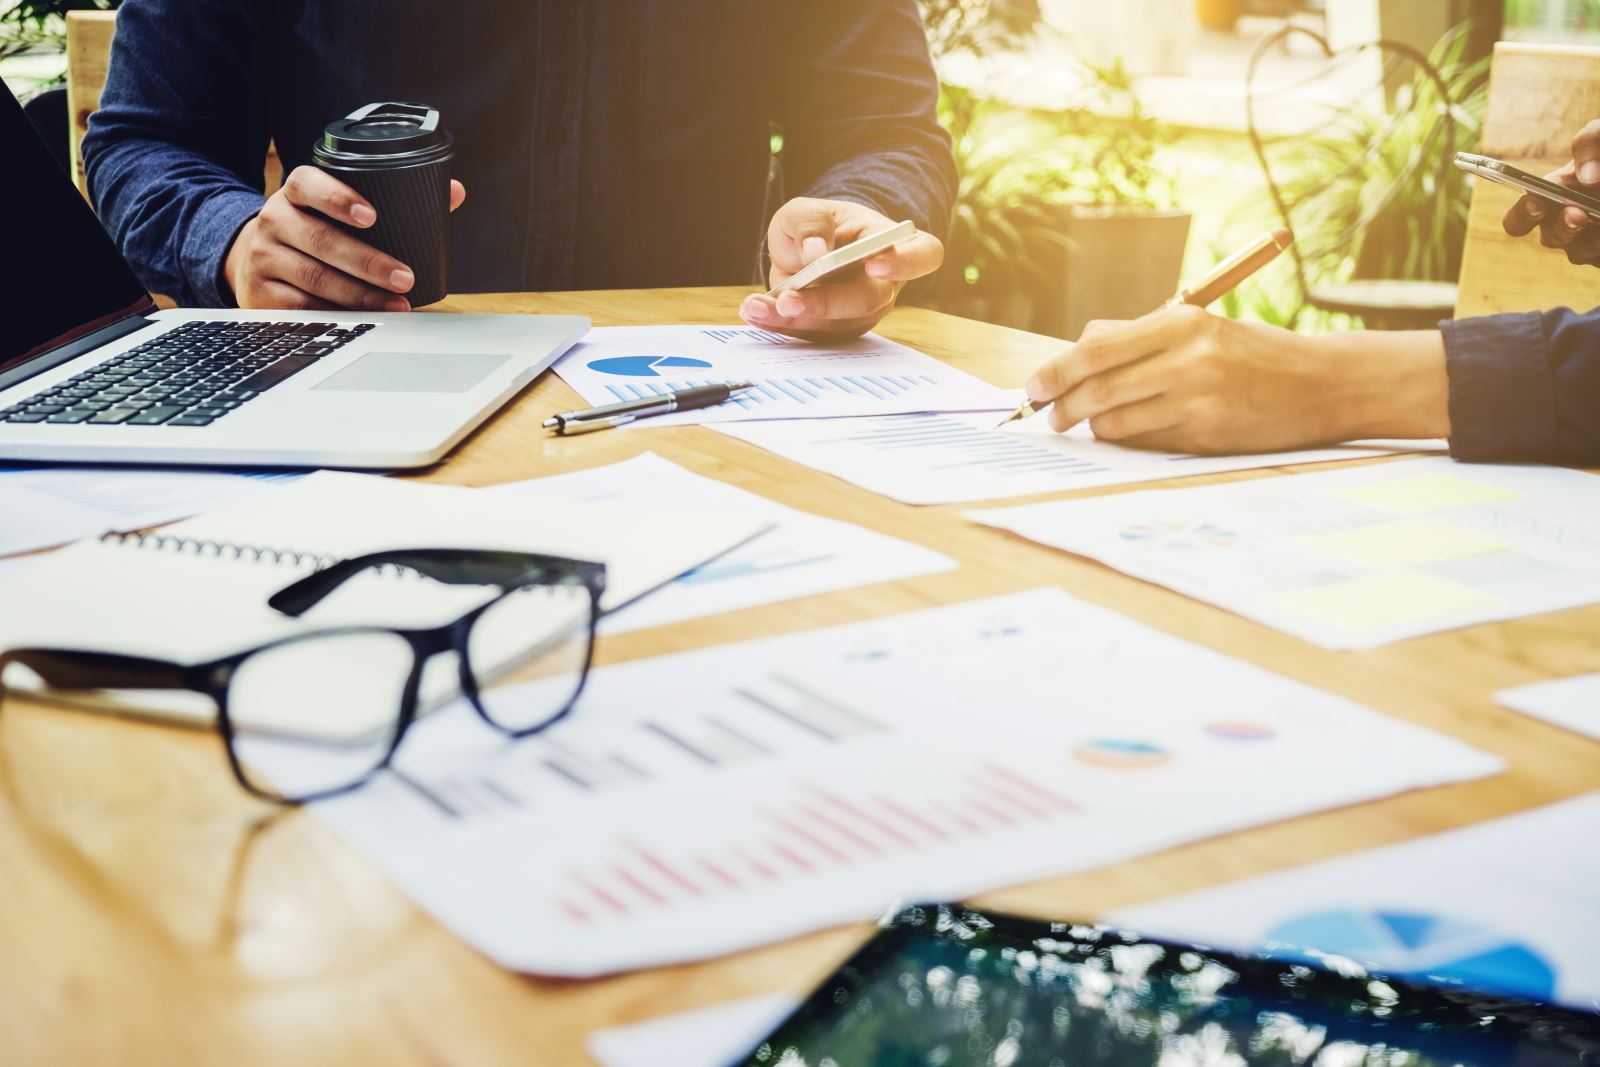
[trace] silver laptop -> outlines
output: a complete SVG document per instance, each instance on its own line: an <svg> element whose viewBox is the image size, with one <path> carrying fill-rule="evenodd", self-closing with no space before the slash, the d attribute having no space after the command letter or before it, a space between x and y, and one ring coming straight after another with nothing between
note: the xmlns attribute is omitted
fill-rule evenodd
<svg viewBox="0 0 1600 1067"><path fill-rule="evenodd" d="M158 310L92 212L40 140L10 93L0 90L0 200L7 217L7 238L0 250L0 460L225 466L404 468L433 464L588 332L588 319L560 316Z"/></svg>

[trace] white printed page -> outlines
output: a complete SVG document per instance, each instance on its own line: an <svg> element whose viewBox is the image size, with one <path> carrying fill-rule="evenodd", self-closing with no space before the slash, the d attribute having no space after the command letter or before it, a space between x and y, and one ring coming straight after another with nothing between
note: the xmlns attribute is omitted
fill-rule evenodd
<svg viewBox="0 0 1600 1067"><path fill-rule="evenodd" d="M1097 440L1086 423L1060 435L1052 431L1043 415L1001 427L995 414L929 414L812 422L758 422L716 427L721 432L898 501L920 505L961 503L1168 479L1237 470L1354 459L1434 447L1434 442L1369 442L1309 451L1245 456L1196 456L1131 449Z"/></svg>
<svg viewBox="0 0 1600 1067"><path fill-rule="evenodd" d="M748 380L756 388L718 407L649 418L636 425L657 426L776 419L800 419L925 411L1001 411L1016 406L1016 396L913 349L872 334L853 340L818 345L747 326L633 326L596 328L555 364L556 372L592 406L646 398L696 386Z"/></svg>
<svg viewBox="0 0 1600 1067"><path fill-rule="evenodd" d="M617 464L496 487L492 492L532 496L541 499L602 503L619 500L691 514L720 509L759 515L772 526L752 540L695 569L605 619L604 632L625 632L733 610L956 569L955 561L929 549L861 527L792 509L724 482L697 475L654 454L648 453Z"/></svg>
<svg viewBox="0 0 1600 1067"><path fill-rule="evenodd" d="M460 709L430 716L405 741L394 772L314 810L436 918L502 965L539 974L586 976L714 956L872 915L896 899L946 899L1092 867L1244 827L1497 771L1501 762L1452 740L1162 634L1052 589L599 669L572 716L545 734L512 744ZM293 755L262 765L267 774L292 774ZM1173 700L1171 678L1184 678L1184 700Z"/></svg>
<svg viewBox="0 0 1600 1067"><path fill-rule="evenodd" d="M1293 957L1327 953L1352 959L1382 973L1427 981L1428 977L1477 989L1566 1004L1592 1013L1600 1000L1600 857L1600 792L1499 820L1111 913L1107 921L1150 935L1206 943L1248 954L1266 948Z"/></svg>
<svg viewBox="0 0 1600 1067"><path fill-rule="evenodd" d="M1551 680L1503 690L1496 694L1496 700L1503 706L1544 720L1550 723L1600 741L1600 672L1569 678Z"/></svg>
<svg viewBox="0 0 1600 1067"><path fill-rule="evenodd" d="M1551 468L1459 464L1449 459L1431 458L1231 484L1131 493L1099 499L1062 501L969 513L977 521L1095 560L1331 649L1368 648L1423 634L1600 602L1600 478L1582 472Z"/></svg>

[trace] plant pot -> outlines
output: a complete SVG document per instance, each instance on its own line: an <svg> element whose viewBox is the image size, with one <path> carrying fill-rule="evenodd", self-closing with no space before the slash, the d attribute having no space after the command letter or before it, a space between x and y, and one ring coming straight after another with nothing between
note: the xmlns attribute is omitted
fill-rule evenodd
<svg viewBox="0 0 1600 1067"><path fill-rule="evenodd" d="M1195 13L1200 26L1206 30L1230 32L1234 30L1239 20L1244 13L1244 0L1195 0Z"/></svg>
<svg viewBox="0 0 1600 1067"><path fill-rule="evenodd" d="M1042 303L1035 327L1039 331L1075 341L1089 321L1097 319L1133 319L1160 307L1178 289L1191 217L1189 212L1077 206L1062 208L1061 227L1068 244L1059 254L1061 268L1053 299Z"/></svg>

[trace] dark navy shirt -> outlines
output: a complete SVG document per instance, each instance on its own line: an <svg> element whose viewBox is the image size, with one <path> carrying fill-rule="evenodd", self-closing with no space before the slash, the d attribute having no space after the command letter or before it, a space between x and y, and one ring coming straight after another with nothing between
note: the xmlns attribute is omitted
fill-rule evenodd
<svg viewBox="0 0 1600 1067"><path fill-rule="evenodd" d="M956 185L949 140L936 121L936 82L915 0L451 0L127 0L120 10L108 82L83 146L90 186L98 210L147 287L190 305L229 305L220 266L236 234L263 204L261 166L270 139L288 170L306 162L323 125L369 102L393 99L436 105L457 145L454 173L469 195L452 221L450 283L453 291L522 291L744 283L755 280L766 223L785 198L801 195L858 202L943 235ZM784 134L782 186L767 198L773 123Z"/></svg>
<svg viewBox="0 0 1600 1067"><path fill-rule="evenodd" d="M1498 315L1443 322L1449 382L1449 411L1452 425L1451 454L1459 459L1472 461L1535 462L1600 467L1600 309L1582 315L1564 308L1550 311Z"/></svg>

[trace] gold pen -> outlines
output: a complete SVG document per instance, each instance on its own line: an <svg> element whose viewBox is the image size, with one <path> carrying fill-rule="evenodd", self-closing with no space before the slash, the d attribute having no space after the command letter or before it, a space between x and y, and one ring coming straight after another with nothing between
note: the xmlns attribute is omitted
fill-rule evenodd
<svg viewBox="0 0 1600 1067"><path fill-rule="evenodd" d="M1182 289L1162 305L1161 311L1183 305L1206 307L1228 293L1275 259L1293 243L1293 236L1290 230L1281 227L1264 234L1252 243L1221 262L1192 286ZM1017 409L998 425L1003 425L1033 415L1037 410L1030 399L1025 399Z"/></svg>

